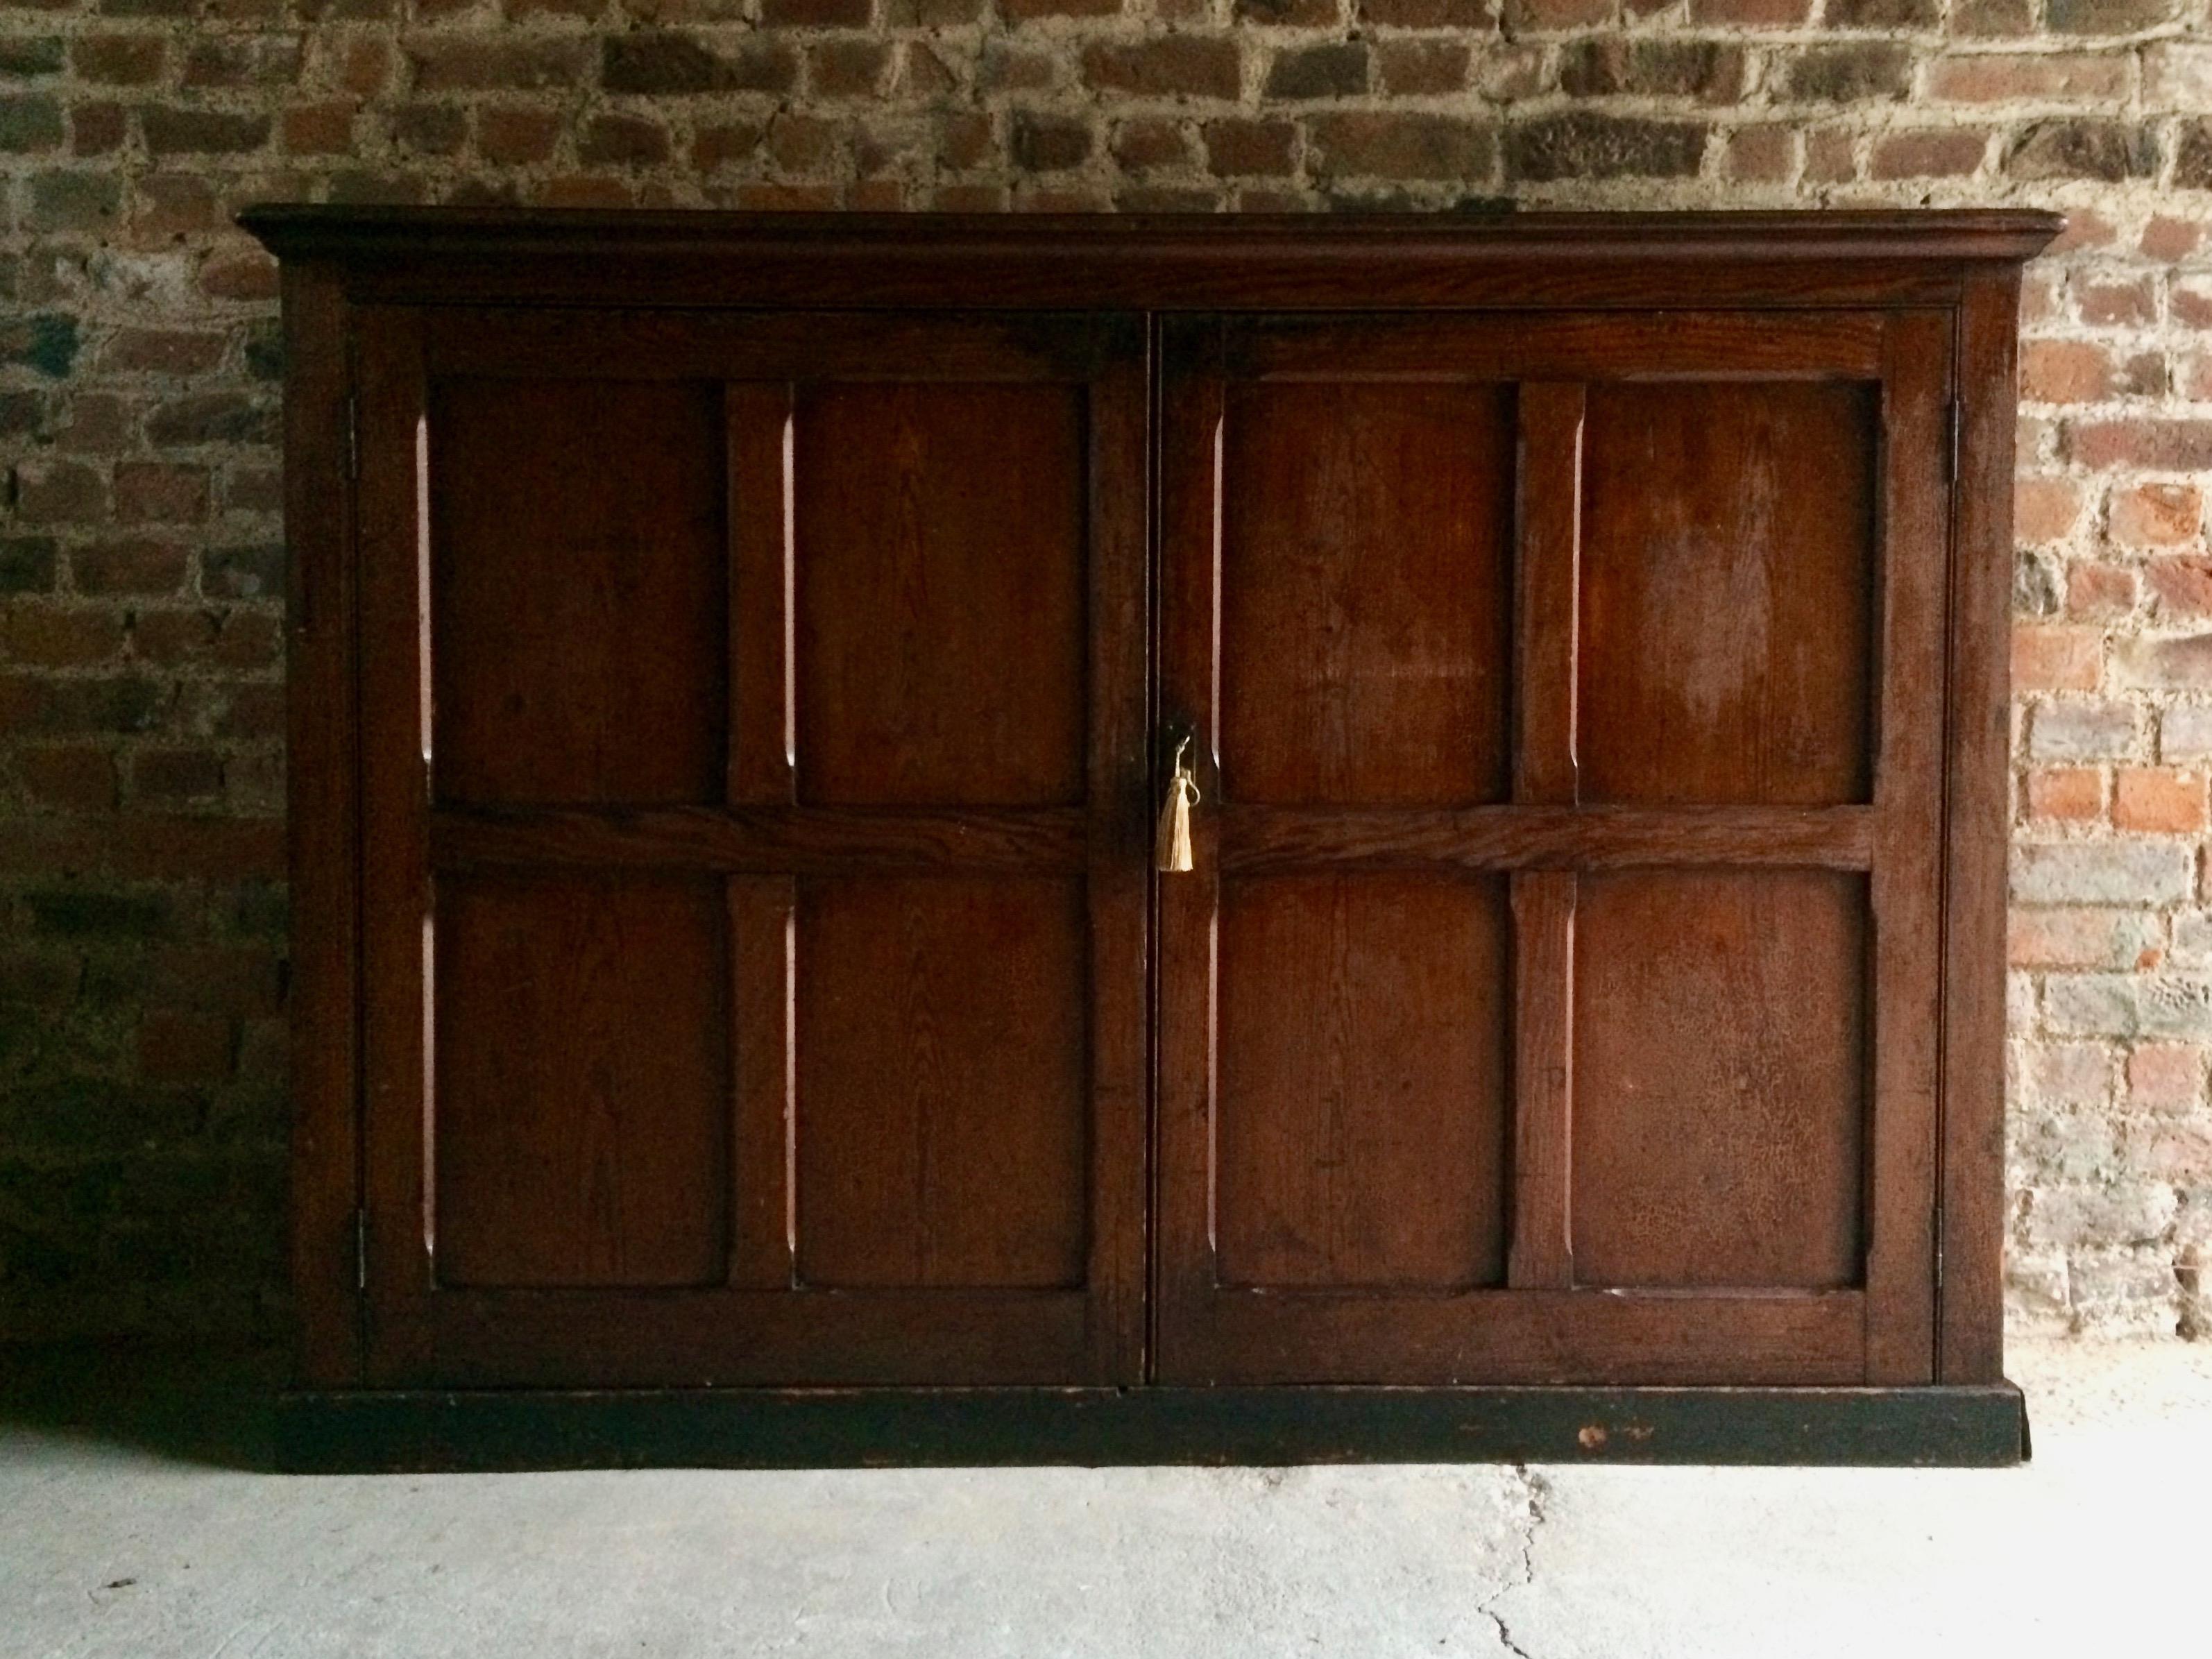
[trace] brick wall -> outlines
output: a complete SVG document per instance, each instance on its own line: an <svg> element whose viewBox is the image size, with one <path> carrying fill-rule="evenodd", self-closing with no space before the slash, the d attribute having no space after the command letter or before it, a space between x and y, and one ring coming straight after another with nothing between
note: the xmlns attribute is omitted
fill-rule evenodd
<svg viewBox="0 0 2212 1659"><path fill-rule="evenodd" d="M2212 760L2212 577L2201 485L2212 460L2212 31L2206 0L0 0L0 1337L183 1331L263 1335L282 1322L283 958L280 538L272 270L228 216L258 198L935 209L1436 209L1503 200L1565 206L2017 204L2063 208L2075 228L2027 283L2019 503L2013 1308L2016 1328L2212 1332L2212 879L2200 854Z"/></svg>

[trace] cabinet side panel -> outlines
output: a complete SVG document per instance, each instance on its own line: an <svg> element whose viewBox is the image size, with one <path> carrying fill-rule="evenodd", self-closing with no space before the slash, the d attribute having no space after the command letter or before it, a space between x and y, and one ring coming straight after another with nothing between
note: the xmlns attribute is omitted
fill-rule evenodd
<svg viewBox="0 0 2212 1659"><path fill-rule="evenodd" d="M352 486L349 462L348 313L335 272L314 264L287 264L283 276L286 368L284 523L290 563L287 668L290 947L291 1226L299 1380L310 1386L342 1386L359 1381L361 1358L355 1222L359 1203L359 908L356 661L352 562Z"/></svg>
<svg viewBox="0 0 2212 1659"><path fill-rule="evenodd" d="M1963 422L1954 502L1947 810L1942 1244L1938 1380L1944 1382L1996 1382L2002 1368L2006 866L2008 814L2008 663L2018 269L2007 264L1972 270L1960 314L1958 361Z"/></svg>

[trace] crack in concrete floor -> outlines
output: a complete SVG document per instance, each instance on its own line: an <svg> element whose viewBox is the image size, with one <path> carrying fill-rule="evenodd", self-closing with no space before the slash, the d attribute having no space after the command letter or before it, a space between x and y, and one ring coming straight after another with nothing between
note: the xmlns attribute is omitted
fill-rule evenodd
<svg viewBox="0 0 2212 1659"><path fill-rule="evenodd" d="M1522 1484L1524 1502L1516 1528L1519 1553L1520 1576L1516 1582L1506 1585L1480 1602L1480 1610L1492 1623L1500 1644L1517 1659L1534 1658L1515 1638L1510 1625L1497 1604L1513 1591L1534 1586L1535 1580L1534 1560L1536 1534L1546 1520L1544 1501L1549 1489L1543 1476L1532 1471L1527 1464L1512 1464L1512 1473Z"/></svg>
<svg viewBox="0 0 2212 1659"><path fill-rule="evenodd" d="M0 1652L8 1659L603 1659L742 1654L769 1659L1856 1659L2000 1652L2013 1659L2202 1645L2201 1613L2118 1586L2196 1581L2203 1566L2202 1492L2212 1490L2212 1344L2117 1351L2073 1346L2014 1356L2036 1416L2038 1463L2021 1471L1709 1469L1589 1466L617 1474L291 1480L165 1460L110 1443L0 1426Z"/></svg>

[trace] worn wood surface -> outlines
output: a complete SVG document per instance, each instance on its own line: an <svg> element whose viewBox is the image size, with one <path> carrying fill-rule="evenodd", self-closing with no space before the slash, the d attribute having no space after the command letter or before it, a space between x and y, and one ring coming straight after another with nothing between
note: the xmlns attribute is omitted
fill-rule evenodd
<svg viewBox="0 0 2212 1659"><path fill-rule="evenodd" d="M1493 224L815 220L327 210L265 212L253 222L288 252L297 990L296 1255L306 1381L513 1387L703 1383L1990 1382L2001 1364L2003 580L2015 262L2051 230L2037 215L1518 217ZM1149 842L1170 732L1196 736L1196 869L1150 889ZM366 1208L367 1292L352 1294L355 1206ZM1966 410L1955 487L1945 440L1951 398Z"/></svg>

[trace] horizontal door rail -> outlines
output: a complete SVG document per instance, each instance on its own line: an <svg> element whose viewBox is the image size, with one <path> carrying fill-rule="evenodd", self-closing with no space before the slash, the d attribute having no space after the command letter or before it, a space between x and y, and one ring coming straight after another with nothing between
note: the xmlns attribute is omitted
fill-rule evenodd
<svg viewBox="0 0 2212 1659"><path fill-rule="evenodd" d="M1472 869L1562 868L1594 869L1660 866L1762 866L1861 870L1871 868L1875 842L1874 809L1857 805L1813 808L1751 806L1635 807L1504 805L1457 809L1315 809L1230 805L1215 814L1222 873L1249 876L1321 866L1379 868L1456 866Z"/></svg>
<svg viewBox="0 0 2212 1659"><path fill-rule="evenodd" d="M1085 808L888 810L805 807L665 806L638 809L542 808L441 808L430 814L430 854L433 868L444 872L498 866L582 866L786 874L840 874L862 870L963 869L1079 874L1086 870L1093 818Z"/></svg>

